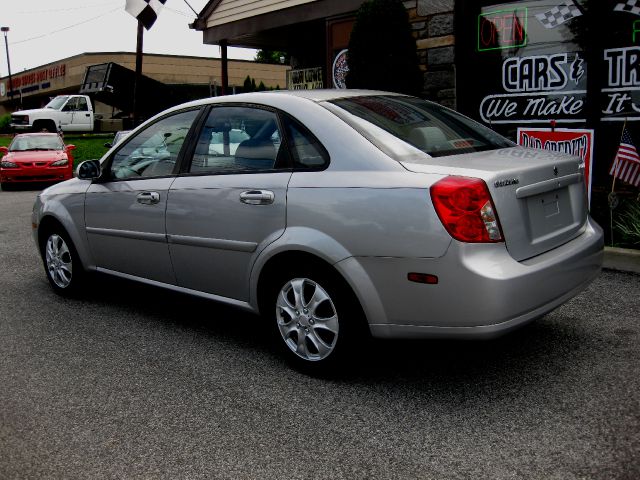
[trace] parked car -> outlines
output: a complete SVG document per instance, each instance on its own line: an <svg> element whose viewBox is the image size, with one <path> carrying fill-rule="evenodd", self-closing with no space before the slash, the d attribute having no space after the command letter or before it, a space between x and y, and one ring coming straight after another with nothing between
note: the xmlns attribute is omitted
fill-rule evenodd
<svg viewBox="0 0 640 480"><path fill-rule="evenodd" d="M78 292L86 272L97 271L219 301L261 314L269 322L284 354L298 365L311 369L335 365L368 335L386 338L485 338L503 334L544 315L581 291L600 272L604 234L588 215L583 163L579 158L553 152L523 149L483 126L451 110L417 98L382 92L338 90L315 91L267 92L212 98L175 107L144 123L100 160L81 163L77 178L46 190L37 197L33 213L34 234L51 287L61 295ZM243 130L248 138L232 148L233 130Z"/></svg>
<svg viewBox="0 0 640 480"><path fill-rule="evenodd" d="M120 130L122 131L118 131L114 134L114 138L112 142L108 142L103 145L107 148L110 148L117 144L125 138L131 133L131 130Z"/></svg>
<svg viewBox="0 0 640 480"><path fill-rule="evenodd" d="M0 161L0 184L5 189L12 184L28 182L57 182L73 178L73 157L72 152L76 147L72 145L65 145L61 137L54 133L28 133L26 134L19 134L15 136L8 147L0 147L0 152L3 156Z"/></svg>

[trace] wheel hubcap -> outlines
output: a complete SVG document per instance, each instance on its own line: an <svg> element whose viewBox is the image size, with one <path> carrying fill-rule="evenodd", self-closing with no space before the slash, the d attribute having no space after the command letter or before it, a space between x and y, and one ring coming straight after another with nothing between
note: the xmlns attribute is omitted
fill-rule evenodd
<svg viewBox="0 0 640 480"><path fill-rule="evenodd" d="M296 278L286 283L279 292L276 307L276 315L279 330L288 348L302 359L313 361L323 360L331 354L335 347L338 338L339 326L338 315L332 300L326 291L318 284L312 280L303 278Z"/></svg>
<svg viewBox="0 0 640 480"><path fill-rule="evenodd" d="M65 288L70 285L72 278L72 259L70 251L63 238L55 233L48 238L45 249L45 257L48 273L54 284L61 288Z"/></svg>

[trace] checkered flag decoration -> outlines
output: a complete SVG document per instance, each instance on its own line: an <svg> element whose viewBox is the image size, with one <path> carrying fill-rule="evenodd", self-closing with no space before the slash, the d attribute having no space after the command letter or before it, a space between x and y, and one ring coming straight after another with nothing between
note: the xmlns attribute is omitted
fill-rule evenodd
<svg viewBox="0 0 640 480"><path fill-rule="evenodd" d="M640 16L640 2L637 0L628 0L625 2L619 3L614 7L614 11L617 11L629 13Z"/></svg>
<svg viewBox="0 0 640 480"><path fill-rule="evenodd" d="M144 28L148 30L153 26L163 6L166 2L166 0L126 0L125 10L143 24Z"/></svg>
<svg viewBox="0 0 640 480"><path fill-rule="evenodd" d="M536 17L545 28L551 29L563 24L572 19L582 15L581 9L572 0L568 0L545 12L535 15Z"/></svg>

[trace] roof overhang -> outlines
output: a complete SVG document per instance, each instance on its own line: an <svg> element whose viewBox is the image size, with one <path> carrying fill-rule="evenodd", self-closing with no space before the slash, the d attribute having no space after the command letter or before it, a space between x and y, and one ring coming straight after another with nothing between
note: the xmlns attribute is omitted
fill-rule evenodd
<svg viewBox="0 0 640 480"><path fill-rule="evenodd" d="M364 0L342 0L338 2L334 0L319 0L292 7L281 9L231 22L221 24L211 27L207 26L210 18L215 15L216 9L222 0L212 0L203 9L194 23L189 26L196 30L203 31L203 43L208 44L219 44L224 39L229 45L247 47L260 47L264 43L261 36L267 31L304 23L338 16L353 12L359 8Z"/></svg>

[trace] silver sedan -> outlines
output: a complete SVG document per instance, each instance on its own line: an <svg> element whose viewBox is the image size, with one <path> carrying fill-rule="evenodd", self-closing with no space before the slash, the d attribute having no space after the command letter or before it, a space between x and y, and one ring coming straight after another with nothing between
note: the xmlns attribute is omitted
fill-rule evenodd
<svg viewBox="0 0 640 480"><path fill-rule="evenodd" d="M523 149L487 128L451 110L417 98L375 91L318 90L301 92L268 92L206 99L174 107L141 125L99 160L80 164L77 177L41 192L33 210L33 231L51 287L60 294L76 294L84 286L87 273L97 271L226 303L261 314L270 324L280 350L299 367L311 369L334 367L365 338L492 337L513 330L551 311L581 291L600 272L604 235L588 214L583 163L576 157L545 151Z"/></svg>

